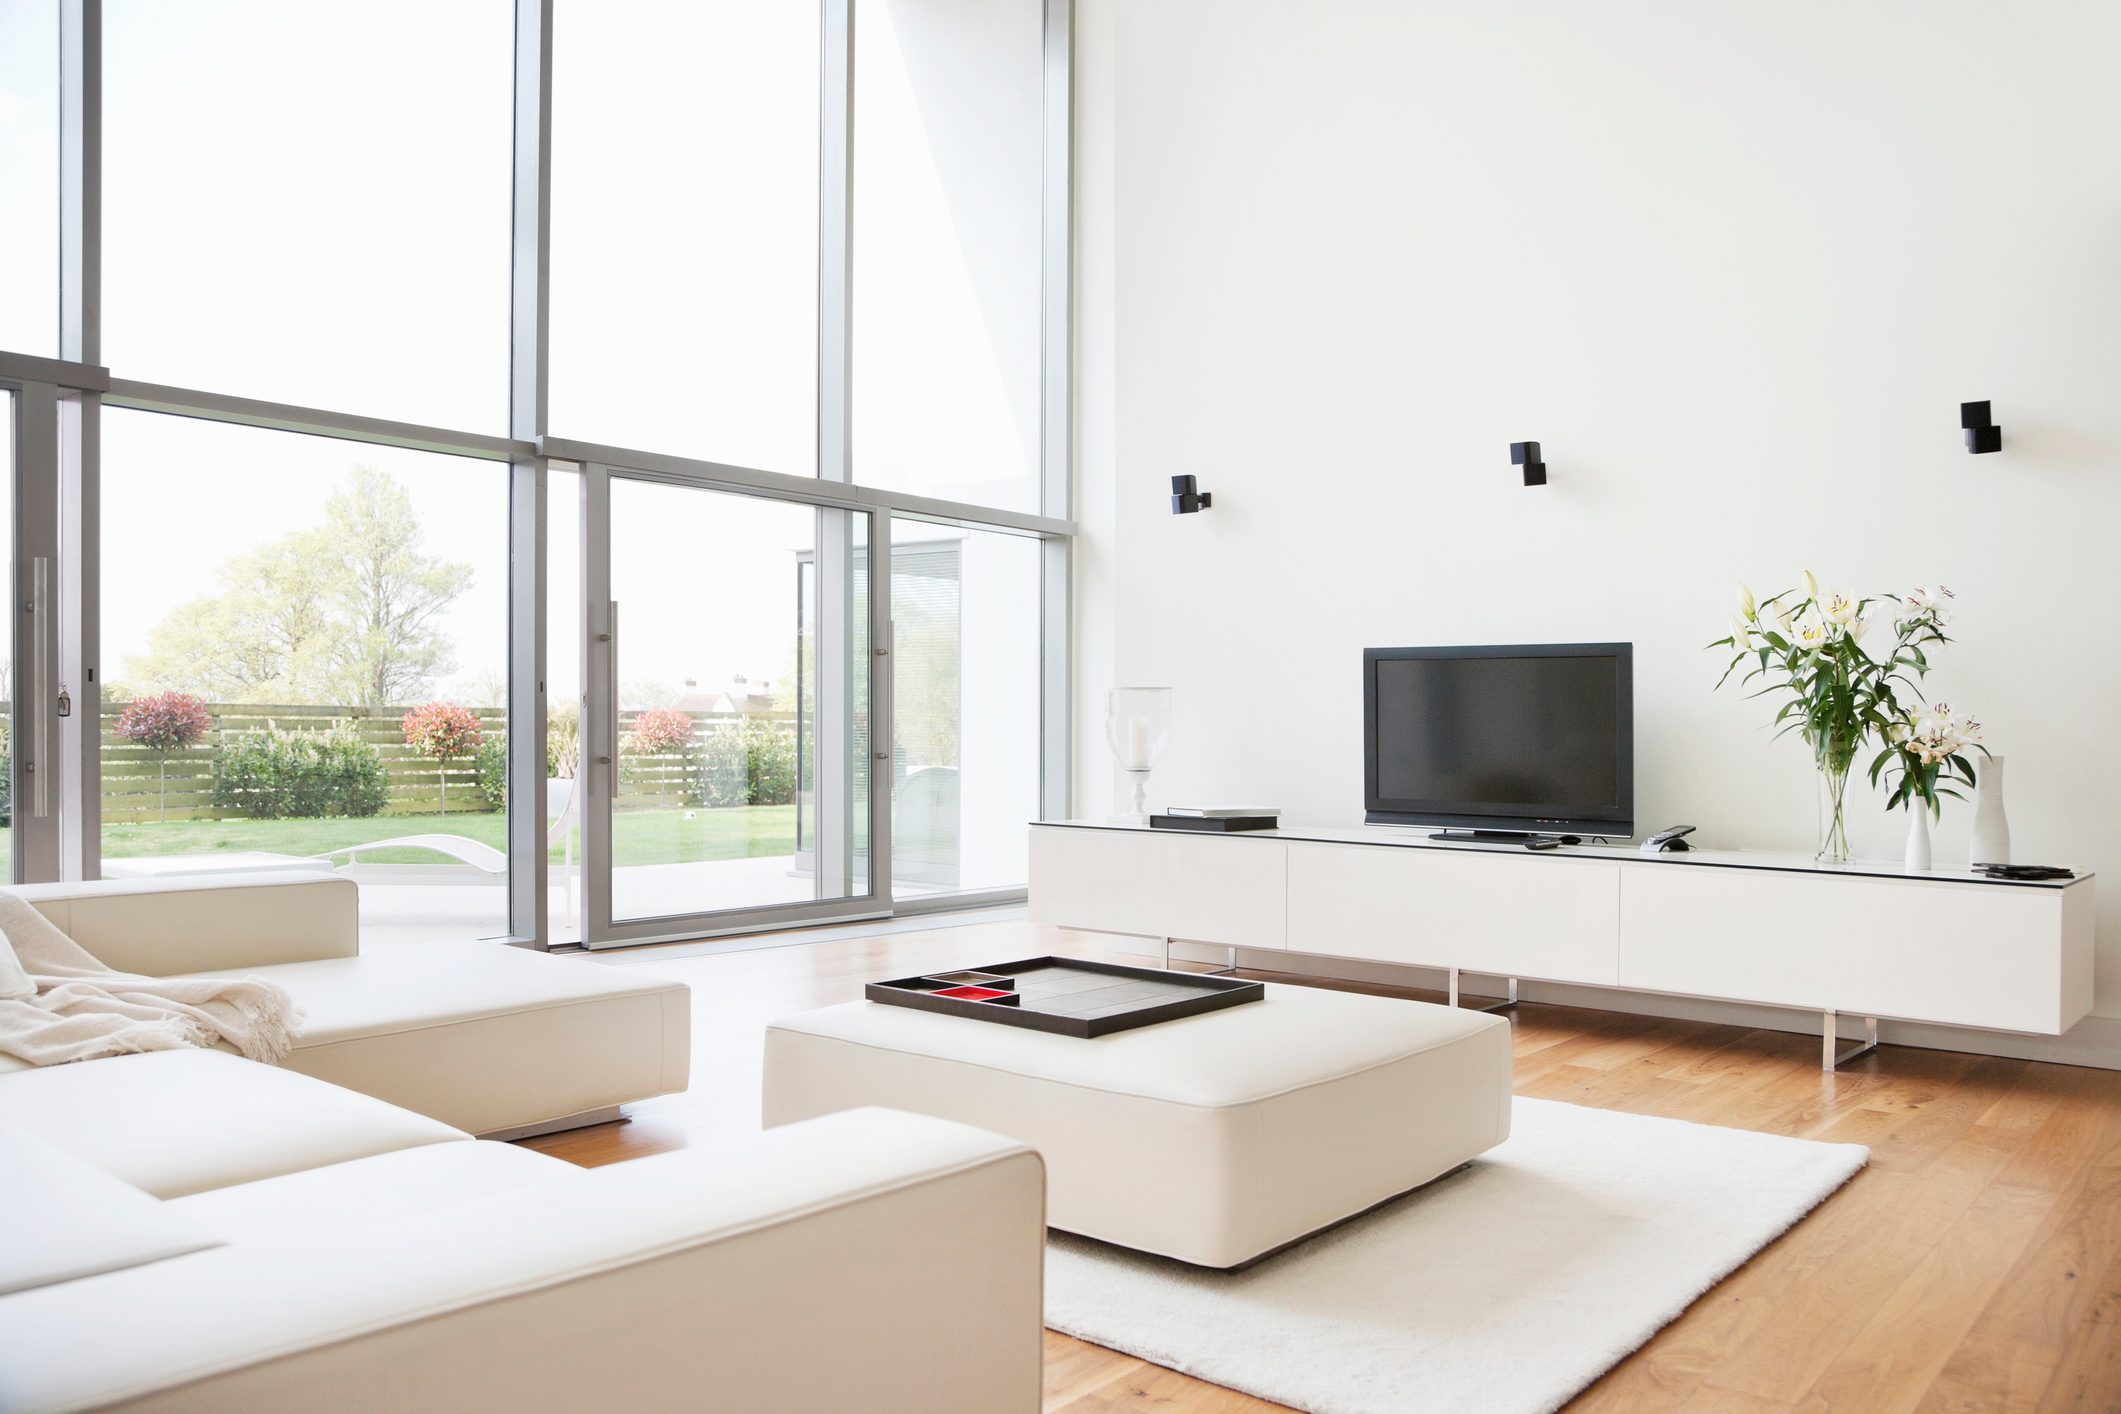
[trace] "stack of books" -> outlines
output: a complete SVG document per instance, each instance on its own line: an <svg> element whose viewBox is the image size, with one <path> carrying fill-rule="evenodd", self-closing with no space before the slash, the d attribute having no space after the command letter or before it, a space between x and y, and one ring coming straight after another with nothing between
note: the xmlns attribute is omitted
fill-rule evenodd
<svg viewBox="0 0 2121 1414"><path fill-rule="evenodd" d="M1152 828L1206 832L1234 832L1276 829L1278 822L1278 807L1193 807L1171 806L1163 813L1151 815L1149 822Z"/></svg>

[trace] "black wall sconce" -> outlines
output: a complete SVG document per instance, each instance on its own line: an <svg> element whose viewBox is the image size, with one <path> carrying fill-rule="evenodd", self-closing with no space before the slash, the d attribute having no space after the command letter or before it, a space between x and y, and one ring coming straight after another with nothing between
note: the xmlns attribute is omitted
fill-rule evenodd
<svg viewBox="0 0 2121 1414"><path fill-rule="evenodd" d="M1511 463L1522 467L1524 485L1529 487L1547 484L1547 468L1541 457L1540 444L1536 441L1510 443Z"/></svg>
<svg viewBox="0 0 2121 1414"><path fill-rule="evenodd" d="M1972 454L1994 453L2001 449L2001 429L1993 423L1990 400L1961 403L1961 423L1968 452Z"/></svg>
<svg viewBox="0 0 2121 1414"><path fill-rule="evenodd" d="M1171 478L1171 508L1173 514L1189 514L1210 508L1212 504L1212 494L1198 491L1196 477L1192 475L1176 475Z"/></svg>

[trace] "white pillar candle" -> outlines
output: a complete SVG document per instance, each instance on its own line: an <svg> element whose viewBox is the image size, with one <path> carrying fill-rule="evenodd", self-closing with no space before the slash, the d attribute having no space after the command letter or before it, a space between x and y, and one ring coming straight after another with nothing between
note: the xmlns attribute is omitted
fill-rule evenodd
<svg viewBox="0 0 2121 1414"><path fill-rule="evenodd" d="M1146 718L1139 716L1130 716L1126 722L1124 759L1123 767L1130 770L1148 770L1151 764L1150 725Z"/></svg>

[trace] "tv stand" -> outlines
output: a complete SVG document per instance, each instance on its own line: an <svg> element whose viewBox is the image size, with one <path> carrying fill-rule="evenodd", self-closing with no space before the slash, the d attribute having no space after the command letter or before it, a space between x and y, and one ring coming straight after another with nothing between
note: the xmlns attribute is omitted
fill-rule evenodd
<svg viewBox="0 0 2121 1414"><path fill-rule="evenodd" d="M1445 839L1367 830L1290 828L1228 834L1181 833L1094 821L1032 825L1030 917L1041 924L1225 946L1283 953L1289 971L1302 973L1305 954L1446 970L1454 1005L1459 974L1595 986L1786 1007L1819 1015L1824 1069L1869 1051L1877 1018L2059 1036L2091 1009L2094 879L1994 881L1960 867L1908 872L1897 863L1817 864L1809 856L1711 850L1645 855L1633 849L1587 845L1561 852L1527 853L1518 834L1505 841ZM1838 1014L1865 1022L1856 1050L1838 1036Z"/></svg>

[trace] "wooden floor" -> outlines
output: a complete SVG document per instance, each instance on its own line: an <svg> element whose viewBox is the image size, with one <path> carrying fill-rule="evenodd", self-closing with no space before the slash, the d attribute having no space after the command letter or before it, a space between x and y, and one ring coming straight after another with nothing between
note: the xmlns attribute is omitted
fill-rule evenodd
<svg viewBox="0 0 2121 1414"><path fill-rule="evenodd" d="M1869 1168L1572 1403L1571 1411L2121 1411L2121 1073L1887 1046L1833 1076L1818 1070L1818 1040L1801 1035L1526 1004L1514 1024L1518 1094L1767 1132L1870 1145ZM633 1107L631 1120L527 1142L544 1151L590 1166L756 1130L762 1026L779 1015L858 997L863 980L1049 952L1115 957L1106 940L1013 921L675 959L650 948L605 959L683 979L693 986L693 1090ZM1048 1332L1045 1409L1050 1414L1209 1414L1283 1408ZM1363 988L1440 1001L1434 993Z"/></svg>

